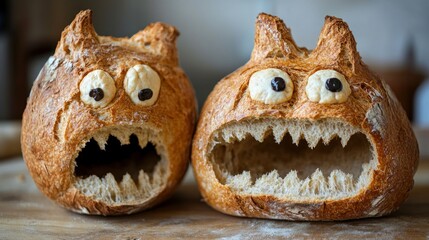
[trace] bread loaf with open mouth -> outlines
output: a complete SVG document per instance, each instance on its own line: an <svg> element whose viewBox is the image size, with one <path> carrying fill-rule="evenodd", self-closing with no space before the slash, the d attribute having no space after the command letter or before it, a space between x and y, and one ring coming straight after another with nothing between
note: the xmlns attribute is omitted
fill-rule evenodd
<svg viewBox="0 0 429 240"><path fill-rule="evenodd" d="M196 178L205 201L215 209L230 215L251 217L296 220L343 220L385 215L397 209L406 198L413 185L413 177L419 160L417 143L409 122L400 104L388 86L363 63L357 50L355 40L346 23L338 18L327 16L316 47L313 51L296 46L290 31L278 17L260 13L256 21L255 44L250 60L243 66L221 80L210 94L202 110L193 143L192 161Z"/></svg>
<svg viewBox="0 0 429 240"><path fill-rule="evenodd" d="M63 32L54 55L50 57L34 83L23 117L22 138L23 155L29 170L36 184L41 191L57 203L73 211L87 214L112 215L133 213L153 206L170 196L184 175L190 156L191 141L196 119L196 102L193 89L185 74L178 64L178 56L175 43L179 32L173 27L163 23L153 23L130 38L116 38L97 35L92 25L91 11L87 10L79 13L74 20Z"/></svg>

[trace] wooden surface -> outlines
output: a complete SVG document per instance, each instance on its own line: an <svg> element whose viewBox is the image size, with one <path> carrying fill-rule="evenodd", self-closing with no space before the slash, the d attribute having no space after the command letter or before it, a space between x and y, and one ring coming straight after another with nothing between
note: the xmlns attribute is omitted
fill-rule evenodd
<svg viewBox="0 0 429 240"><path fill-rule="evenodd" d="M170 200L151 210L129 216L115 217L104 217L79 215L65 210L59 207L45 197L38 191L28 173L22 158L17 158L0 161L0 239L149 239L194 238L204 239L215 238L237 239L286 238L300 239L304 238L361 239L371 238L384 239L427 239L429 235L429 161L423 160L415 177L416 183L409 198L399 211L387 217L339 222L293 222L269 220L240 218L224 215L211 209L202 201L192 174L188 174L179 189Z"/></svg>

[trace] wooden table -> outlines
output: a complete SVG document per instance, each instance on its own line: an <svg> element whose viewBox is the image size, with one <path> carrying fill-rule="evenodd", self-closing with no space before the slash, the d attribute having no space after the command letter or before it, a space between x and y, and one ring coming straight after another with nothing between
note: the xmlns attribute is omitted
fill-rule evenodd
<svg viewBox="0 0 429 240"><path fill-rule="evenodd" d="M148 239L197 238L201 239L216 238L238 239L285 238L301 239L305 238L362 239L366 238L389 239L427 239L429 235L429 160L422 160L415 178L416 183L407 202L402 206L398 212L386 217L360 220L337 222L295 222L241 218L224 215L213 210L202 201L192 174L189 172L181 186L170 200L151 210L129 216L113 217L88 216L76 214L62 209L49 200L38 191L28 173L22 158L17 158L0 161L0 239L123 239Z"/></svg>

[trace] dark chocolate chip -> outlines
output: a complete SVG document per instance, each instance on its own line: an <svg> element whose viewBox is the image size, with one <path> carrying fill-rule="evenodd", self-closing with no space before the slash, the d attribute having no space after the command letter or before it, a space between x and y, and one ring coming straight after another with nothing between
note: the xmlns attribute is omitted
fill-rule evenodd
<svg viewBox="0 0 429 240"><path fill-rule="evenodd" d="M337 78L330 78L326 80L325 84L325 88L330 91L333 92L340 92L343 88L341 81Z"/></svg>
<svg viewBox="0 0 429 240"><path fill-rule="evenodd" d="M144 101L152 98L153 94L153 91L151 89L147 88L140 90L138 94L138 98L142 101Z"/></svg>
<svg viewBox="0 0 429 240"><path fill-rule="evenodd" d="M100 88L94 88L96 89L92 89L89 93L89 96L93 98L94 98L95 101L99 101L103 99L104 97L104 91Z"/></svg>
<svg viewBox="0 0 429 240"><path fill-rule="evenodd" d="M286 84L283 78L279 77L274 77L276 78L272 79L271 84L272 89L277 92L284 91L286 87Z"/></svg>

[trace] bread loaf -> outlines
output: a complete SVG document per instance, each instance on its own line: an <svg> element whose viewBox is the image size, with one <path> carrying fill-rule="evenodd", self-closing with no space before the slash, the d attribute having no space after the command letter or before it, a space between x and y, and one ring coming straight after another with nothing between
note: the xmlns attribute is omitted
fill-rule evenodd
<svg viewBox="0 0 429 240"><path fill-rule="evenodd" d="M127 214L149 208L170 196L184 175L190 156L191 140L196 118L196 103L192 87L185 74L178 64L178 57L175 43L179 32L173 27L163 23L153 23L130 38L116 38L97 35L92 25L92 13L88 10L79 13L74 20L63 32L54 55L50 57L34 83L23 117L22 140L23 155L29 170L38 188L55 202L73 211L86 214L108 215Z"/></svg>
<svg viewBox="0 0 429 240"><path fill-rule="evenodd" d="M418 162L418 147L409 122L400 104L388 86L363 63L356 48L356 42L346 23L338 18L327 16L316 48L312 51L297 46L284 22L277 17L262 13L257 17L254 48L249 61L243 66L221 80L215 87L204 104L193 142L192 161L195 174L203 198L210 206L224 213L237 216L278 219L319 221L352 219L387 215L397 209L406 198L413 185L413 178Z"/></svg>

